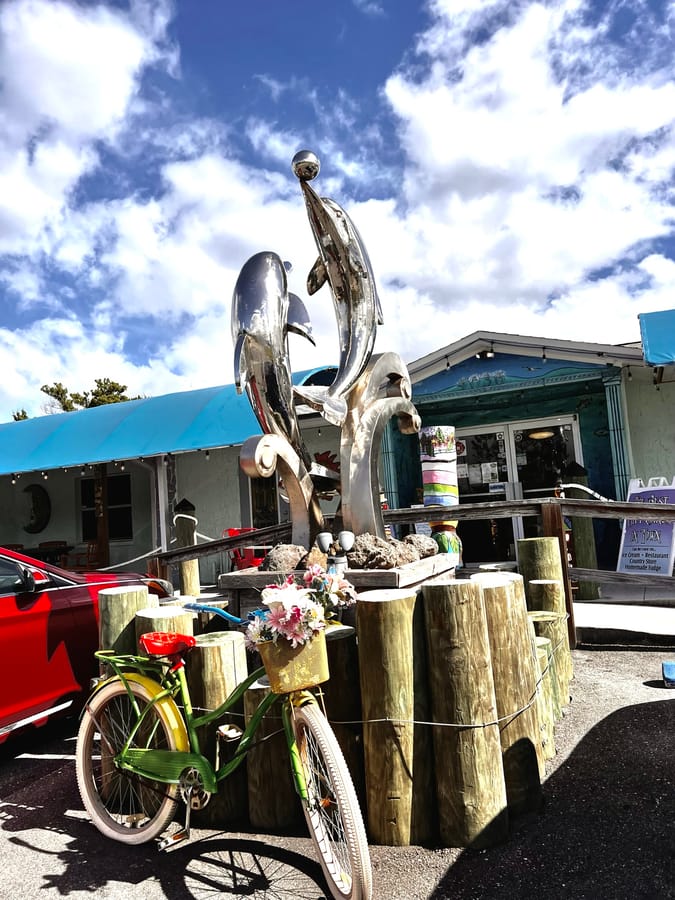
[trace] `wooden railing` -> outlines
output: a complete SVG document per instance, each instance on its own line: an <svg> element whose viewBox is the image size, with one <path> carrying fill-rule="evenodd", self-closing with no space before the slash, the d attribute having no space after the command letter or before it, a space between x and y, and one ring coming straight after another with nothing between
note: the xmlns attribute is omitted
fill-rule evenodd
<svg viewBox="0 0 675 900"><path fill-rule="evenodd" d="M458 521L509 518L516 516L540 516L542 521L542 536L558 537L562 559L567 560L564 517L581 518L632 519L642 521L675 521L675 504L653 504L562 498L540 498L529 500L499 501L459 505L451 508L452 519ZM284 523L233 537L224 538L189 547L171 550L156 555L159 575L166 566L225 552L238 547L288 541L291 534L291 523ZM631 574L579 567L563 567L563 577L570 636L573 641L575 632L572 581L583 581L632 584L638 586L657 586L675 591L675 577L644 574ZM386 524L409 524L438 521L439 507L415 507L387 510L383 514ZM443 515L451 515L445 509Z"/></svg>
<svg viewBox="0 0 675 900"><path fill-rule="evenodd" d="M452 506L451 515L457 521L508 518L515 516L541 516L544 536L557 536L564 540L563 517L581 518L632 519L643 521L675 521L675 504L652 504L557 498L542 498L534 500L499 501ZM287 540L291 533L291 523L283 523L232 537L218 539L190 547L171 550L157 554L156 559L164 564L176 564L183 561L222 553L238 547L273 543ZM664 583L675 585L675 578L651 575L634 575L605 570L570 568L573 579L584 580L664 585ZM409 524L438 521L439 507L415 507L385 510L383 514L385 522L391 524ZM443 515L451 514L446 510Z"/></svg>

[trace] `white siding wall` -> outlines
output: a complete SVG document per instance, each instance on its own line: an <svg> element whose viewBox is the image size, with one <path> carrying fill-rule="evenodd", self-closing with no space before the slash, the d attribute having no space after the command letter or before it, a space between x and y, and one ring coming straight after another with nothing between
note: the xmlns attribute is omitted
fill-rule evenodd
<svg viewBox="0 0 675 900"><path fill-rule="evenodd" d="M650 477L665 476L671 481L675 475L675 365L664 370L664 381L658 391L653 383L652 369L632 367L632 379L624 381L634 471L630 474L646 483Z"/></svg>

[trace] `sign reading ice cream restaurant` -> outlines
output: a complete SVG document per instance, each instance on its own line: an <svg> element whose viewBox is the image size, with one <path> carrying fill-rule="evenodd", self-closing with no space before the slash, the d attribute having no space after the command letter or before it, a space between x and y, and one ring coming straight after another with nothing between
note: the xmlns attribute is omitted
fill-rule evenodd
<svg viewBox="0 0 675 900"><path fill-rule="evenodd" d="M645 574L671 576L675 560L675 525L674 521L628 519L624 521L619 558L618 571L631 574ZM669 487L665 478L649 479L647 488L643 486L641 481L630 482L628 502L656 504L675 504L675 478Z"/></svg>

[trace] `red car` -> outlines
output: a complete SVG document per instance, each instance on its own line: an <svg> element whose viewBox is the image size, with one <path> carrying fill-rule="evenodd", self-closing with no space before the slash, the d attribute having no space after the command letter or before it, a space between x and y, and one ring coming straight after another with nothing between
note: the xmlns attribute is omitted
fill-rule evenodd
<svg viewBox="0 0 675 900"><path fill-rule="evenodd" d="M150 592L162 597L172 596L173 590L170 584L141 575L128 573L75 573L0 547L0 662L4 686L0 694L0 744L14 731L30 725L42 725L52 716L76 711L89 690L90 680L98 671L93 652L98 649L98 591L114 586L146 584Z"/></svg>

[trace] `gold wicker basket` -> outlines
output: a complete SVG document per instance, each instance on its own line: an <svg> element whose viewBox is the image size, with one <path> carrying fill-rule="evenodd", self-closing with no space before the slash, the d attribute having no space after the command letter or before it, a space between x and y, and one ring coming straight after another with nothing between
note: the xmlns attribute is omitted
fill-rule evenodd
<svg viewBox="0 0 675 900"><path fill-rule="evenodd" d="M272 692L280 694L307 688L328 680L329 673L325 634L322 630L316 634L310 641L293 648L287 640L281 639L276 642L268 641L258 644L257 648L262 659Z"/></svg>

